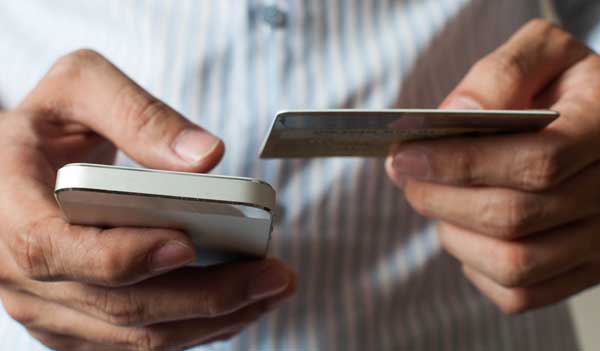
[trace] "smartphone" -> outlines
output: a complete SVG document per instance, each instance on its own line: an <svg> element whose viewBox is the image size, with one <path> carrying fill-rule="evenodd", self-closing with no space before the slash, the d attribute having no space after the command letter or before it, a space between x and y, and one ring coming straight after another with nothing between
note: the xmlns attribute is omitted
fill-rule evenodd
<svg viewBox="0 0 600 351"><path fill-rule="evenodd" d="M256 179L122 167L93 164L76 163L66 165L58 170L55 188L55 196L64 217L69 223L102 227L153 227L179 229L191 236L198 252L196 265L208 265L246 258L259 258L267 255L271 236L276 198L275 190L267 183Z"/></svg>

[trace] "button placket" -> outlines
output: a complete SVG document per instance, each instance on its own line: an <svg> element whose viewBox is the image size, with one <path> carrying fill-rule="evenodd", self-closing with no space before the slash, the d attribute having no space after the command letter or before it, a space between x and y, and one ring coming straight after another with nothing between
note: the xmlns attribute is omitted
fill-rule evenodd
<svg viewBox="0 0 600 351"><path fill-rule="evenodd" d="M274 4L263 6L260 10L260 16L262 21L267 24L273 29L277 29L286 27L288 20L288 14L278 6Z"/></svg>
<svg viewBox="0 0 600 351"><path fill-rule="evenodd" d="M252 5L251 12L254 22L258 24L262 24L272 30L285 29L289 23L289 14L285 5L280 2L274 1L270 1L266 2L254 2Z"/></svg>

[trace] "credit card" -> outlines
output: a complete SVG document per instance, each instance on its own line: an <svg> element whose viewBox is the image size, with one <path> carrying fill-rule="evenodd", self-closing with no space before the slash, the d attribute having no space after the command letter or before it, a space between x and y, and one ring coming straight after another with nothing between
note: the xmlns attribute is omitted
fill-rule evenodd
<svg viewBox="0 0 600 351"><path fill-rule="evenodd" d="M481 136L495 134L532 132L542 129L560 116L558 112L546 110L452 110L418 109L362 110L293 110L280 112L276 115L269 132L263 143L260 153L260 158L302 158L325 157L385 157L393 144L414 140L464 136Z"/></svg>

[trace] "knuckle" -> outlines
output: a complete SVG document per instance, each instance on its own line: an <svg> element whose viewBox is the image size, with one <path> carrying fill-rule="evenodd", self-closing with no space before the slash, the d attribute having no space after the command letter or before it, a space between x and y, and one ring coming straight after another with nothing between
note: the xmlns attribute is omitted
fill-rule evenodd
<svg viewBox="0 0 600 351"><path fill-rule="evenodd" d="M0 272L0 286L8 286L12 284L12 277L9 273L8 270L1 269Z"/></svg>
<svg viewBox="0 0 600 351"><path fill-rule="evenodd" d="M540 45L544 45L549 42L546 38L552 38L551 43L561 48L563 52L576 57L589 53L590 51L585 45L578 41L576 37L564 30L559 26L545 19L538 18L530 20L526 25L525 30L531 33L536 33L538 38L544 38Z"/></svg>
<svg viewBox="0 0 600 351"><path fill-rule="evenodd" d="M514 238L523 234L534 220L536 210L534 204L523 197L517 195L504 193L504 191L497 191L494 195L487 198L480 212L480 217L483 224L483 228L486 233L496 237L507 238Z"/></svg>
<svg viewBox="0 0 600 351"><path fill-rule="evenodd" d="M466 153L459 153L454 160L458 171L459 172L458 176L460 184L472 184L477 182L477 178L476 180L473 168L473 160L470 154Z"/></svg>
<svg viewBox="0 0 600 351"><path fill-rule="evenodd" d="M530 279L536 264L536 259L530 250L522 246L512 245L506 248L499 249L498 254L500 256L498 260L499 264L499 268L497 274L497 279L500 284L506 287L518 287L527 284Z"/></svg>
<svg viewBox="0 0 600 351"><path fill-rule="evenodd" d="M538 148L525 155L524 169L521 172L521 182L525 190L534 191L541 191L546 190L556 185L561 179L562 173L564 169L563 165L563 161L565 153L565 148L558 145L549 144Z"/></svg>
<svg viewBox="0 0 600 351"><path fill-rule="evenodd" d="M62 57L57 60L50 70L48 76L71 82L80 80L85 71L106 61L106 60L102 55L95 51L90 49L79 49Z"/></svg>
<svg viewBox="0 0 600 351"><path fill-rule="evenodd" d="M48 227L44 221L38 221L32 223L19 233L15 237L13 245L13 253L15 261L21 270L28 278L38 280L45 280L50 278L50 270L47 249L50 236L46 231Z"/></svg>
<svg viewBox="0 0 600 351"><path fill-rule="evenodd" d="M506 81L518 83L525 80L530 70L528 63L524 57L517 52L512 52L505 50L500 50L489 56L487 60L482 61L482 63L489 72L493 72L495 78L501 81Z"/></svg>
<svg viewBox="0 0 600 351"><path fill-rule="evenodd" d="M227 294L205 293L200 298L200 303L201 309L205 315L206 318L212 318L224 315L231 310L232 305L231 300L231 294Z"/></svg>
<svg viewBox="0 0 600 351"><path fill-rule="evenodd" d="M510 197L505 205L504 218L504 222L500 226L508 236L515 237L524 232L529 225L531 221L530 211L531 207L522 197Z"/></svg>
<svg viewBox="0 0 600 351"><path fill-rule="evenodd" d="M526 30L532 31L540 33L545 33L557 31L562 31L560 28L550 21L540 18L536 18L529 20L525 26Z"/></svg>
<svg viewBox="0 0 600 351"><path fill-rule="evenodd" d="M18 282L18 272L14 272L13 265L8 262L2 262L0 264L3 268L4 269L0 269L0 286L5 287L15 286Z"/></svg>
<svg viewBox="0 0 600 351"><path fill-rule="evenodd" d="M169 107L164 103L141 90L136 85L126 84L118 91L117 96L118 102L114 105L118 107L119 111L124 119L127 126L126 131L136 135L150 134L153 135L156 130L164 130L156 127L165 123L165 117L170 111Z"/></svg>
<svg viewBox="0 0 600 351"><path fill-rule="evenodd" d="M157 332L155 328L149 327L141 327L139 328L131 328L126 332L125 341L129 349L137 351L159 351L168 350L168 338L164 334Z"/></svg>
<svg viewBox="0 0 600 351"><path fill-rule="evenodd" d="M471 150L460 150L456 152L452 152L451 157L449 157L452 161L451 173L446 181L460 185L465 185L476 184L478 181L474 167L475 164L473 155ZM432 165L432 173L437 176L442 176L448 172L446 165L441 165L434 163ZM441 169L442 166L445 169Z"/></svg>
<svg viewBox="0 0 600 351"><path fill-rule="evenodd" d="M121 256L109 250L105 250L102 252L97 253L97 267L99 278L105 285L113 287L122 286L131 280L131 276L132 274L130 265L127 264Z"/></svg>
<svg viewBox="0 0 600 351"><path fill-rule="evenodd" d="M148 319L148 311L147 306L134 296L130 289L106 289L99 289L93 298L88 299L85 303L99 311L110 324L121 326L132 326L144 324Z"/></svg>
<svg viewBox="0 0 600 351"><path fill-rule="evenodd" d="M144 134L151 130L154 131L156 126L161 124L164 120L164 116L167 114L169 109L166 104L152 97L150 100L140 106L141 108L138 115L132 117L131 121L134 125L133 130L140 134Z"/></svg>
<svg viewBox="0 0 600 351"><path fill-rule="evenodd" d="M34 310L29 308L24 304L20 303L18 299L13 297L9 298L5 296L2 300L2 303L6 312L11 318L25 326L31 325L38 319Z"/></svg>

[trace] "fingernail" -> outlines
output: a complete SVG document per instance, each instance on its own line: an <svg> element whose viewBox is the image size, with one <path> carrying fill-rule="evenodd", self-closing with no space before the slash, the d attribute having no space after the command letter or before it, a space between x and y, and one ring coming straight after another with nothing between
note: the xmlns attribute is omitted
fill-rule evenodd
<svg viewBox="0 0 600 351"><path fill-rule="evenodd" d="M392 165L398 175L410 176L417 178L428 178L430 175L430 164L427 156L424 152L417 150L407 150L398 152L393 158Z"/></svg>
<svg viewBox="0 0 600 351"><path fill-rule="evenodd" d="M444 109L448 109L471 110L479 110L483 109L480 103L473 99L469 97L465 96L457 96L446 102L443 106Z"/></svg>
<svg viewBox="0 0 600 351"><path fill-rule="evenodd" d="M183 131L178 135L173 144L173 149L178 156L189 163L197 163L215 150L221 141L220 139L206 131L201 131L197 129L188 129Z"/></svg>
<svg viewBox="0 0 600 351"><path fill-rule="evenodd" d="M179 241L170 241L165 244L152 253L150 264L151 270L155 272L160 271L165 271L183 266L195 260L195 252L193 248Z"/></svg>
<svg viewBox="0 0 600 351"><path fill-rule="evenodd" d="M272 266L262 271L250 284L248 291L249 296L253 300L259 300L267 297L272 296L284 291L290 283L290 276L280 268L275 266Z"/></svg>

